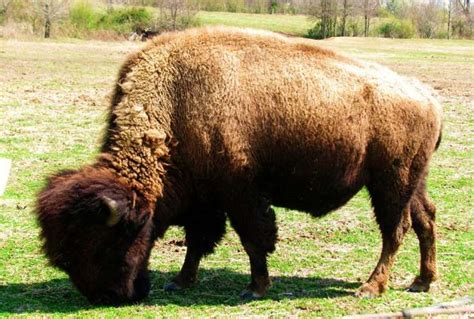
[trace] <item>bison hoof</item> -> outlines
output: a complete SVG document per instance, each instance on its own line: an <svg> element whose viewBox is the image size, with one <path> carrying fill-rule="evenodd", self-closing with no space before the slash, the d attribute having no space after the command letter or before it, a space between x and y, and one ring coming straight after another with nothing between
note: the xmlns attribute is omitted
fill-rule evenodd
<svg viewBox="0 0 474 319"><path fill-rule="evenodd" d="M171 292L178 291L183 289L184 288L174 282L170 282L166 284L165 284L163 288L166 292Z"/></svg>
<svg viewBox="0 0 474 319"><path fill-rule="evenodd" d="M262 298L264 296L260 294L252 291L250 290L244 290L240 295L241 298L247 301L257 300Z"/></svg>
<svg viewBox="0 0 474 319"><path fill-rule="evenodd" d="M431 282L424 281L418 277L417 277L410 286L407 290L407 291L412 292L428 292L430 288L430 284Z"/></svg>
<svg viewBox="0 0 474 319"><path fill-rule="evenodd" d="M355 294L356 297L362 298L366 298L368 299L377 297L383 292L381 291L375 287L366 283L362 285Z"/></svg>

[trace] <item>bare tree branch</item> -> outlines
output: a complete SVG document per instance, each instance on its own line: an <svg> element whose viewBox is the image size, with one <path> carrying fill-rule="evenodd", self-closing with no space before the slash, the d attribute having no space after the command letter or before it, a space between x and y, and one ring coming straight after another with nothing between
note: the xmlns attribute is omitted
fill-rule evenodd
<svg viewBox="0 0 474 319"><path fill-rule="evenodd" d="M52 24L66 15L70 4L70 0L33 0L32 2L34 11L41 16L44 22L44 37L49 38L51 34L51 30Z"/></svg>

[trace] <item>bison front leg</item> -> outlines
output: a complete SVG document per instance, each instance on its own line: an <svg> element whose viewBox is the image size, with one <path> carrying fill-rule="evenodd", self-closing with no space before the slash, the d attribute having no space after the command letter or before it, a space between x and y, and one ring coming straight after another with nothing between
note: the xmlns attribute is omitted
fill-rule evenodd
<svg viewBox="0 0 474 319"><path fill-rule="evenodd" d="M277 238L277 229L274 211L266 200L262 199L258 201L259 205L251 207L245 204L241 204L238 210L233 211L229 211L229 217L232 225L238 234L245 250L249 257L251 272L251 281L246 290L242 292L241 297L245 299L255 299L263 297L266 293L271 284L267 267L267 256L275 250L275 245Z"/></svg>
<svg viewBox="0 0 474 319"><path fill-rule="evenodd" d="M197 275L200 262L203 257L212 253L219 242L225 233L225 226L226 216L223 211L206 211L201 213L193 210L187 218L184 226L186 235L187 249L184 263L178 275L172 279L172 281L164 286L165 291L174 291L189 287L197 282Z"/></svg>

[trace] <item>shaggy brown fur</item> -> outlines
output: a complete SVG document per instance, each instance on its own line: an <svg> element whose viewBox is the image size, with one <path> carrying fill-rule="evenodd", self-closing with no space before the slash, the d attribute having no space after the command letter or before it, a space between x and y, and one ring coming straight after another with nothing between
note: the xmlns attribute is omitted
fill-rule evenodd
<svg viewBox="0 0 474 319"><path fill-rule="evenodd" d="M79 290L93 302L111 302L115 303L138 300L147 295L149 290L147 264L152 245L151 235L152 231L152 211L147 202L135 197L130 187L107 170L99 167L87 167L80 171L65 171L52 177L38 198L37 209L39 222L42 228L42 235L45 239L44 249L51 263L68 273ZM117 210L122 213L121 222L111 227L110 212L105 199L114 200L117 204Z"/></svg>
<svg viewBox="0 0 474 319"><path fill-rule="evenodd" d="M420 240L421 270L410 289L425 292L436 277L434 209L426 194L425 185L428 164L440 136L442 111L430 91L417 82L401 77L378 65L353 60L316 46L311 41L291 39L267 32L221 28L211 28L166 34L156 38L143 50L131 56L121 70L113 100L106 137L97 163L76 172L68 171L54 177L38 199L38 211L47 254L53 264L64 269L82 292L92 300L138 300L147 294L146 265L153 239L162 236L171 224L185 226L188 250L182 271L166 288L170 290L188 286L196 281L199 262L204 255L211 253L225 231L226 214L237 232L250 259L252 281L243 295L250 298L263 296L270 284L266 263L266 256L274 250L277 234L273 205L306 211L315 216L320 216L343 205L364 186L368 187L383 240L382 256L373 273L357 293L360 297L378 295L386 289L389 271L398 248L411 223Z"/></svg>

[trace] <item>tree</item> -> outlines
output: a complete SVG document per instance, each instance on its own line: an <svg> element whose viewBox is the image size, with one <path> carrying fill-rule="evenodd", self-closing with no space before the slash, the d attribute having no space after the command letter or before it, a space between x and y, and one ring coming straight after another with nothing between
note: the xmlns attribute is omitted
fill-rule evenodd
<svg viewBox="0 0 474 319"><path fill-rule="evenodd" d="M352 10L351 0L342 0L341 25L341 36L346 36L346 24L347 18L350 14Z"/></svg>
<svg viewBox="0 0 474 319"><path fill-rule="evenodd" d="M421 2L413 6L413 19L416 23L419 36L427 38L432 38L435 36L437 27L442 24L440 13L441 13L441 8L437 4L436 0L430 0L426 2Z"/></svg>
<svg viewBox="0 0 474 319"><path fill-rule="evenodd" d="M370 21L373 16L375 16L375 14L380 6L380 4L378 0L361 0L360 6L364 20L364 36L367 37L369 33L370 25Z"/></svg>
<svg viewBox="0 0 474 319"><path fill-rule="evenodd" d="M473 29L474 19L472 10L470 0L457 0L457 4L460 9L460 10L464 16L464 19L469 29L469 36L472 37L473 35Z"/></svg>
<svg viewBox="0 0 474 319"><path fill-rule="evenodd" d="M64 17L67 13L70 5L70 0L33 0L33 6L34 10L39 17L43 20L44 30L44 38L50 38L51 32L52 24L57 21Z"/></svg>
<svg viewBox="0 0 474 319"><path fill-rule="evenodd" d="M193 19L196 14L198 10L198 2L192 2L189 0L157 0L157 5L160 9L160 15L158 19L158 29L165 30L175 30L183 28L188 26L192 23Z"/></svg>
<svg viewBox="0 0 474 319"><path fill-rule="evenodd" d="M13 0L0 0L0 16L4 16L7 12L9 8L12 1Z"/></svg>
<svg viewBox="0 0 474 319"><path fill-rule="evenodd" d="M448 12L447 35L447 39L450 39L451 35L451 29L452 11L452 1L454 0L448 0Z"/></svg>
<svg viewBox="0 0 474 319"><path fill-rule="evenodd" d="M323 39L328 37L337 35L337 28L338 6L337 0L320 0L319 2L313 3L308 7L308 12L318 20L313 28L309 32L310 37Z"/></svg>

